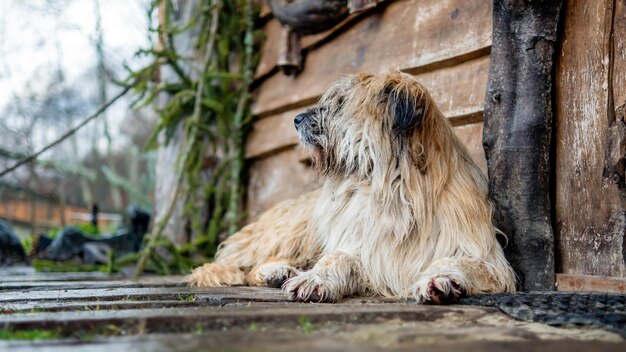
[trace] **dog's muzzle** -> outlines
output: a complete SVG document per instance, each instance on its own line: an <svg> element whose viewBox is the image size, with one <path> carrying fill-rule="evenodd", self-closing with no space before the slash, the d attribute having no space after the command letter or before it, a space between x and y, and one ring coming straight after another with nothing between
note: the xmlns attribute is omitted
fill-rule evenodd
<svg viewBox="0 0 626 352"><path fill-rule="evenodd" d="M317 145L316 140L317 130L317 123L315 120L315 118L310 111L308 111L297 115L294 119L294 125L297 131L300 138L301 143L305 146L313 146Z"/></svg>
<svg viewBox="0 0 626 352"><path fill-rule="evenodd" d="M307 117L307 114L305 113L300 113L302 114L298 114L294 119L294 124L296 128L296 129L304 122Z"/></svg>

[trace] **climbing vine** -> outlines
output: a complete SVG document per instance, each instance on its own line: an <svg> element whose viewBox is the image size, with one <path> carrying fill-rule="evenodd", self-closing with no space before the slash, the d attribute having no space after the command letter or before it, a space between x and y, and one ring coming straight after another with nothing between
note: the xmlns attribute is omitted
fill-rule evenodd
<svg viewBox="0 0 626 352"><path fill-rule="evenodd" d="M259 48L263 32L256 30L255 21L258 17L258 6L250 0L198 0L193 14L188 23L180 24L173 19L178 8L173 0L159 0L152 3L151 13L159 16L158 27L152 30L159 36L158 44L137 54L151 58L149 64L139 70L131 71L128 83L132 82L137 98L136 107L155 105L159 120L149 143L150 149L171 143L178 129L182 129L182 145L177 160L177 178L168 204L162 204L166 210L164 215L155 225L138 263L138 273L142 272L153 254L155 247L163 241L162 234L177 202L185 196L185 214L190 218L193 231L202 235L193 243L179 250L186 253L199 251L205 256L212 256L215 252L218 235L225 232L234 233L243 217L242 213L244 154L244 139L252 117L250 109L250 90L254 71L259 60ZM182 37L194 40L194 54L179 52L176 47ZM166 71L172 74L163 75Z"/></svg>

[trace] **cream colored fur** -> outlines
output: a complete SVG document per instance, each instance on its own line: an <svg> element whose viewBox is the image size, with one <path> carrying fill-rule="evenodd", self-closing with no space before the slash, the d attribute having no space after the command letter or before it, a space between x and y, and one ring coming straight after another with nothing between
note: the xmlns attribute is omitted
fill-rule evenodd
<svg viewBox="0 0 626 352"><path fill-rule="evenodd" d="M424 87L409 75L396 72L382 75L361 75L344 79L330 89L298 127L302 144L310 150L316 167L325 182L320 190L278 204L252 223L226 240L221 246L214 262L195 269L190 278L194 286L259 285L281 286L298 300L335 302L352 295L371 294L401 298L415 297L421 302L444 303L453 301L463 294L510 292L515 290L514 274L496 240L497 229L492 224L492 206L487 197L487 182Z"/></svg>

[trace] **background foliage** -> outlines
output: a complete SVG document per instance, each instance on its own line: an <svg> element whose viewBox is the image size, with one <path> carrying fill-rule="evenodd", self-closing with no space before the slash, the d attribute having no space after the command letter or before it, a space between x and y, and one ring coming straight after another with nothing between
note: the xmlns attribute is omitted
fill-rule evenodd
<svg viewBox="0 0 626 352"><path fill-rule="evenodd" d="M137 54L150 57L152 62L140 70L132 71L126 84L134 84L137 97L136 106L156 105L159 121L150 139L149 148L170 144L181 125L183 130L183 143L177 162L177 180L169 202L165 214L155 225L138 266L138 272L142 272L158 251L154 251L158 244L171 248L161 236L177 201L184 194L186 198L185 212L194 231L202 234L196 241L176 251L170 251L175 269L185 271L189 266L180 262L195 253L207 257L214 255L219 234L236 230L243 216L242 207L244 191L244 138L252 117L250 110L250 89L253 73L259 60L259 46L262 40L262 32L254 29L259 10L251 0L198 0L194 14L188 23L176 26L172 20L176 7L172 0L162 0L153 2L152 12L159 11L159 27L152 30L158 34L159 42L155 47L142 50ZM195 51L192 55L178 51L175 44L179 35L193 38ZM172 79L156 79L165 70L170 70Z"/></svg>

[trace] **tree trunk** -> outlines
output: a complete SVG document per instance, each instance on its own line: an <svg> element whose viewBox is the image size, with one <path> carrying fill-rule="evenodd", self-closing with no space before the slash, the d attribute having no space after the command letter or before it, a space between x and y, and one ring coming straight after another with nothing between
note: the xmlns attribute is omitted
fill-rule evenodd
<svg viewBox="0 0 626 352"><path fill-rule="evenodd" d="M493 42L491 52L489 78L485 104L485 124L483 139L488 165L490 195L495 204L495 224L509 237L505 253L519 277L523 290L553 290L555 281L554 246L550 192L551 142L553 114L552 108L554 59L561 0L495 0L493 12Z"/></svg>

